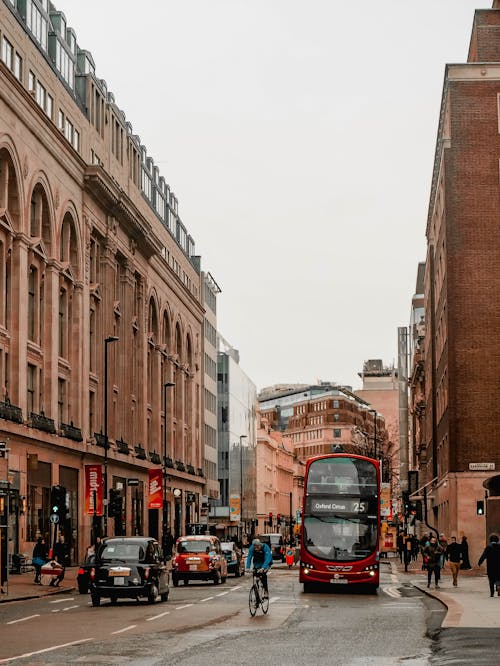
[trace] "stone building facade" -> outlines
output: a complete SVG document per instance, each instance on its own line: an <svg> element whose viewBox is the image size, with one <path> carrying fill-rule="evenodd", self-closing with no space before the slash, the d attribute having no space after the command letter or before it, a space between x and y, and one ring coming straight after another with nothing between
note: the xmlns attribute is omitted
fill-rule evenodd
<svg viewBox="0 0 500 666"><path fill-rule="evenodd" d="M500 141L500 9L496 2L493 9L476 11L467 63L446 66L426 233L427 241L424 294L425 308L425 335L423 339L423 378L420 371L416 390L425 387L425 405L419 400L418 410L424 410L422 445L419 450L420 485L426 485L429 519L438 530L459 537L466 534L472 546L472 561L484 545L487 529L487 516L477 514L477 502L485 499L484 482L500 469L500 404L498 400L498 384L500 372L500 310L497 305L500 288L500 188L499 175Z"/></svg>
<svg viewBox="0 0 500 666"><path fill-rule="evenodd" d="M8 477L10 497L9 552L29 552L38 534L53 536L49 508L51 487L58 484L66 488L67 519L59 526L71 543L73 560L79 559L90 542L93 516L86 503L85 466L93 464L104 470L106 433L108 486L122 499L117 517L108 520L108 533L161 535L162 508L149 508L149 469L168 471L168 525L176 534L183 532L187 523L198 522L203 483L202 400L203 313L199 263L193 242L179 216L178 202L102 79L96 77L92 55L78 47L75 32L67 26L65 16L46 0L6 0L0 3L1 74L0 79L0 437L9 443ZM166 382L175 384L168 392L168 414L163 414L163 389Z"/></svg>

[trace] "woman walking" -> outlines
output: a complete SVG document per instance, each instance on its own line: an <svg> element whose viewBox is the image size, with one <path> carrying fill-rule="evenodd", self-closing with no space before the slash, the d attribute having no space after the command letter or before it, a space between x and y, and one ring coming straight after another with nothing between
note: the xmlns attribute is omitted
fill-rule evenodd
<svg viewBox="0 0 500 666"><path fill-rule="evenodd" d="M467 538L466 536L463 536L461 541L462 551L462 559L461 570L469 570L472 568L470 563L469 556L469 548Z"/></svg>

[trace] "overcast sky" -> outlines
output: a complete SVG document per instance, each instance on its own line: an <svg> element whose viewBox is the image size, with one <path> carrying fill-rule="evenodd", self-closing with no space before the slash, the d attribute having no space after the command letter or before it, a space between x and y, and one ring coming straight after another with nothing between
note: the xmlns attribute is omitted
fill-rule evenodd
<svg viewBox="0 0 500 666"><path fill-rule="evenodd" d="M222 289L218 309L218 329L240 351L242 368L259 388L279 382L313 382L320 378L360 387L358 375L366 358L381 358L389 365L397 360L397 327L408 324L418 262L425 259L425 228L445 62L466 62L474 8L491 8L489 0L185 0L55 0L76 32L79 46L92 52L98 77L107 80L108 87L179 200L179 212L202 257L203 269L211 272Z"/></svg>

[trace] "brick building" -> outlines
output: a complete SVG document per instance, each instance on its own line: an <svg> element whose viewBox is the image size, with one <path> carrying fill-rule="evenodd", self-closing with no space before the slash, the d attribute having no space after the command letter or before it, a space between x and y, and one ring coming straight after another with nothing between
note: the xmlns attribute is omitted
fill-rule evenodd
<svg viewBox="0 0 500 666"><path fill-rule="evenodd" d="M203 489L202 396L203 313L199 263L193 242L179 216L178 201L102 79L97 78L91 53L81 49L64 15L47 0L5 0L0 3L0 435L10 450L0 481L9 482L10 506L8 535L9 553L29 551L38 534L50 533L50 488L58 483L66 488L67 519L59 526L71 543L73 560L79 559L90 542L92 518L83 469L92 463L103 469L108 434L107 484L120 498L119 514L108 522L108 533L161 535L162 497L154 508L149 508L149 468L161 470L164 445L166 449L168 523L177 534L199 519L200 497ZM166 382L175 384L163 396ZM168 415L162 408L167 397Z"/></svg>
<svg viewBox="0 0 500 666"><path fill-rule="evenodd" d="M425 386L425 406L420 400L419 409L425 409L423 443L418 451L421 485L427 483L429 517L434 526L448 534L467 535L472 546L472 560L484 543L486 534L486 517L476 514L477 501L485 500L483 482L500 469L500 406L498 390L500 371L500 309L497 302L500 294L500 197L499 176L500 154L500 4L495 2L492 10L476 10L467 63L446 66L427 225L427 248L424 295L425 303L425 335L423 339L424 377L418 376L418 387Z"/></svg>

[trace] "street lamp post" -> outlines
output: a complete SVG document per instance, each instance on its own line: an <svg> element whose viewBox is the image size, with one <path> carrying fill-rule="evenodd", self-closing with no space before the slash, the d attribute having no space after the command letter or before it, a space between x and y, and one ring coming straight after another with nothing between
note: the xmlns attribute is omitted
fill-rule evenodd
<svg viewBox="0 0 500 666"><path fill-rule="evenodd" d="M167 453L167 388L175 386L175 384L171 382L167 382L163 384L163 399L164 421L163 444L162 467L162 549L165 556L167 544L167 541L166 543L168 526L167 493L167 467L166 463Z"/></svg>
<svg viewBox="0 0 500 666"><path fill-rule="evenodd" d="M373 414L374 422L374 436L373 440L374 444L373 449L373 456L376 460L377 456L377 410L372 409L368 412Z"/></svg>
<svg viewBox="0 0 500 666"><path fill-rule="evenodd" d="M243 516L243 473L242 450L242 439L247 438L247 435L240 435L239 439L240 449L240 511L241 533L241 542L243 539L243 531L244 527Z"/></svg>
<svg viewBox="0 0 500 666"><path fill-rule="evenodd" d="M105 344L104 355L104 450L104 496L103 500L104 508L104 536L107 536L108 510L108 475L107 471L108 463L108 345L111 343L119 340L118 336L109 336L104 339Z"/></svg>

